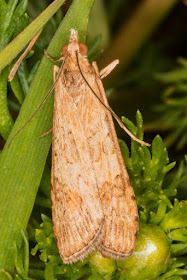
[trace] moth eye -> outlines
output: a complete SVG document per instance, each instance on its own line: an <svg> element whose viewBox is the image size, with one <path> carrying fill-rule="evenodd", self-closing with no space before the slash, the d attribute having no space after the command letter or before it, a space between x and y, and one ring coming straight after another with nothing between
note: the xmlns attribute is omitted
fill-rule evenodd
<svg viewBox="0 0 187 280"><path fill-rule="evenodd" d="M82 56L83 56L87 55L88 49L87 45L83 43L79 43L79 51Z"/></svg>
<svg viewBox="0 0 187 280"><path fill-rule="evenodd" d="M69 43L65 44L62 48L62 49L61 53L64 57L66 53L68 48L68 44Z"/></svg>

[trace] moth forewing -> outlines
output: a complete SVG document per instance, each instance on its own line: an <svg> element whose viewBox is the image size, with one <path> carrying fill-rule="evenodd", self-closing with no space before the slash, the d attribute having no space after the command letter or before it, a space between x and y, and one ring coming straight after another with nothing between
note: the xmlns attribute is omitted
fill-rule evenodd
<svg viewBox="0 0 187 280"><path fill-rule="evenodd" d="M54 106L53 127L52 158L52 189L51 193L52 203L52 213L54 229L60 254L64 263L71 263L83 258L93 251L98 244L103 240L104 230L103 232L104 218L99 192L97 186L97 182L88 141L82 119L84 117L76 104L79 97L83 97L87 90L83 83L82 79L77 70L76 64L74 62L73 55L68 55L63 70L55 86ZM69 46L69 52L73 53L74 47L77 47L73 40L73 44ZM53 71L57 72L57 65Z"/></svg>
<svg viewBox="0 0 187 280"><path fill-rule="evenodd" d="M98 145L102 145L102 150L100 160L100 168L98 168L98 162L95 161L93 155L94 166L96 171L98 182L98 187L105 218L105 236L103 242L97 247L103 256L113 258L117 260L123 260L131 255L135 247L138 228L138 212L133 189L130 183L119 145L112 117L111 113L107 110L105 110L100 102L96 102L93 106L98 106L98 124L101 128L101 131L99 139L90 143L93 149L96 141L98 141ZM95 77L96 91L103 103L108 107L109 106L101 80L99 77L99 72L96 63L92 63L96 74Z"/></svg>
<svg viewBox="0 0 187 280"><path fill-rule="evenodd" d="M52 161L52 206L54 230L61 257L65 263L71 263L83 258L97 247L103 256L113 258L119 260L123 260L131 254L135 246L137 230L138 230L138 214L133 190L130 184L119 146L111 114L105 107L109 107L96 64L90 65L83 49L83 56L80 52L77 32L72 29L69 44L64 46L63 50L64 56L64 63L58 80L55 85L53 128ZM55 65L55 73L59 71Z"/></svg>

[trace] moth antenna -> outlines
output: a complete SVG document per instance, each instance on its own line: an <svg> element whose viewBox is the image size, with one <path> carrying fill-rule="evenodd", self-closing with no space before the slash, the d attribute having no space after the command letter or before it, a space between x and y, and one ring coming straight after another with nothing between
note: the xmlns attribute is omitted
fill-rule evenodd
<svg viewBox="0 0 187 280"><path fill-rule="evenodd" d="M141 144L148 146L148 147L151 146L149 143L144 142L144 141L139 139L132 134L126 127L121 120L111 108L111 107L106 106L103 102L97 95L92 88L86 79L82 71L79 63L78 52L78 50L76 53L77 63L79 70L84 80L93 93L96 97L101 103L112 115L116 120L121 128L135 141Z"/></svg>
<svg viewBox="0 0 187 280"><path fill-rule="evenodd" d="M46 101L48 97L49 97L53 90L62 72L64 64L66 60L67 56L66 56L60 68L56 79L51 88L45 97L42 102L38 107L31 117L29 119L17 132L12 138L9 143L8 145L8 149L10 145L17 135L24 129L37 113L44 104Z"/></svg>

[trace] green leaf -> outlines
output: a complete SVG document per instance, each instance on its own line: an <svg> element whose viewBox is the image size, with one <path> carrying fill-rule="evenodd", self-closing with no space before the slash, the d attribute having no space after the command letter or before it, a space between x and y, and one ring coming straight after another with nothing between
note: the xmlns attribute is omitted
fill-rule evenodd
<svg viewBox="0 0 187 280"><path fill-rule="evenodd" d="M54 271L53 272L53 267L52 262L51 264L50 262L46 264L44 276L46 280L55 280Z"/></svg>
<svg viewBox="0 0 187 280"><path fill-rule="evenodd" d="M13 126L13 120L10 114L8 109L7 98L7 83L8 73L8 69L4 69L0 74L0 81L1 79L0 88L0 101L1 99L0 106L0 133L5 140L7 140L9 134Z"/></svg>
<svg viewBox="0 0 187 280"><path fill-rule="evenodd" d="M138 110L136 114L137 129L137 134L136 136L141 140L142 140L144 135L143 130L143 120L141 112Z"/></svg>
<svg viewBox="0 0 187 280"><path fill-rule="evenodd" d="M157 224L159 224L163 218L166 212L167 206L165 203L166 202L161 202L158 207L157 213L155 214L154 212L150 212L150 223Z"/></svg>
<svg viewBox="0 0 187 280"><path fill-rule="evenodd" d="M174 256L178 256L183 255L187 253L187 243L179 243L177 244L172 244L171 247L171 254Z"/></svg>
<svg viewBox="0 0 187 280"><path fill-rule="evenodd" d="M36 34L46 23L54 14L62 4L63 4L64 0L55 0L50 6L41 13L41 15L36 18L28 27L24 29L24 31L19 34L8 46L1 51L0 56L0 71L12 61L19 53L30 41ZM9 54L7 58L7 53Z"/></svg>
<svg viewBox="0 0 187 280"><path fill-rule="evenodd" d="M174 70L170 72L166 73L155 74L155 78L159 79L159 80L164 82L166 83L170 82L171 83L181 81L187 80L187 72L186 68L181 68Z"/></svg>
<svg viewBox="0 0 187 280"><path fill-rule="evenodd" d="M187 200L186 202L184 201L178 202L177 198L176 200L175 198L175 203L173 208L167 213L165 215L161 223L160 224L162 228L166 231L173 229L187 227Z"/></svg>
<svg viewBox="0 0 187 280"><path fill-rule="evenodd" d="M136 135L137 131L137 129L135 125L132 123L134 122L132 122L127 118L123 116L121 118L123 122L131 132L135 135Z"/></svg>
<svg viewBox="0 0 187 280"><path fill-rule="evenodd" d="M22 0L17 7L15 13L14 11L13 18L15 18L16 20L16 18L21 16L23 14L27 7L28 1L29 0Z"/></svg>
<svg viewBox="0 0 187 280"><path fill-rule="evenodd" d="M14 78L11 82L10 84L13 92L20 104L22 104L24 99L24 95L19 83L17 75L17 73Z"/></svg>
<svg viewBox="0 0 187 280"><path fill-rule="evenodd" d="M176 241L180 241L186 243L187 243L187 228L179 228L181 229L177 229L170 232L170 235L172 239Z"/></svg>

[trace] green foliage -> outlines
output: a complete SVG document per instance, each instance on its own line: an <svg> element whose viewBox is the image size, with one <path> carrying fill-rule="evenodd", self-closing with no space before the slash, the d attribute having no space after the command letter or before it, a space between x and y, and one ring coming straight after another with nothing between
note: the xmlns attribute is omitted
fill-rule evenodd
<svg viewBox="0 0 187 280"><path fill-rule="evenodd" d="M174 167L175 163L169 163L167 151L160 136L156 136L153 141L151 146L152 148L152 156L149 150L146 146L141 146L136 142L133 141L131 147L131 157L127 146L124 142L120 140L120 144L125 163L127 167L132 184L136 195L136 199L138 204L142 209L153 210L157 207L160 199L164 200L165 198L167 204L170 204L166 196L162 187L163 180L166 174ZM143 122L142 117L140 112L138 111L136 116L137 124L137 129L134 124L124 117L121 118L125 124L139 139L143 139Z"/></svg>
<svg viewBox="0 0 187 280"><path fill-rule="evenodd" d="M31 252L33 256L34 255L36 254L39 249L40 253L40 260L46 263L44 274L45 275L45 279L49 280L58 278L65 277L68 279L78 279L82 276L88 274L89 270L88 266L86 265L87 261L81 262L71 265L64 265L59 255L59 253L54 236L51 219L44 215L42 215L42 219L43 221L39 229L36 229L35 237L36 239L37 244L34 249L33 248Z"/></svg>
<svg viewBox="0 0 187 280"><path fill-rule="evenodd" d="M1 10L0 17L0 51L7 45L9 41L25 28L29 22L29 18L25 12L27 5L28 0L22 0L18 5L16 0L7 2L3 1L0 1L0 12ZM8 108L7 99L7 80L9 69L4 69L0 75L1 84L0 89L1 102L0 103L0 133L6 141L13 126L13 121L12 117L9 112ZM22 95L18 93L18 98L22 103Z"/></svg>
<svg viewBox="0 0 187 280"><path fill-rule="evenodd" d="M157 112L161 115L155 123L152 124L159 129L162 125L162 129L169 131L168 136L164 140L166 145L169 147L175 144L178 149L182 149L187 143L187 117L186 113L187 103L187 60L183 58L177 59L181 66L169 72L157 74L155 74L155 78L167 85L162 95L162 104L158 105L154 107Z"/></svg>
<svg viewBox="0 0 187 280"><path fill-rule="evenodd" d="M28 25L29 21L29 19L25 12L27 6L28 0L23 0L18 4L18 0L13 0L15 1L9 1L7 4L5 1L1 1L0 4L0 8L1 12L0 19L1 32L0 41L0 50L2 50L7 44L11 39L11 38L16 36Z"/></svg>

